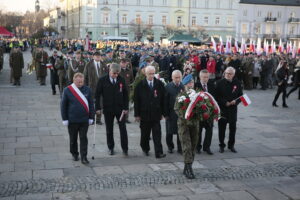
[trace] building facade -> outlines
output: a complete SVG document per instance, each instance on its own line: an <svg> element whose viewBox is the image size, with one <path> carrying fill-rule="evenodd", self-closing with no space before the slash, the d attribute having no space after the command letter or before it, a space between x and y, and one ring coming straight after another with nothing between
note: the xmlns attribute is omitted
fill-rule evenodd
<svg viewBox="0 0 300 200"><path fill-rule="evenodd" d="M93 40L97 40L107 36L122 36L127 37L132 41L139 37L143 40L146 39L156 41L169 36L172 31L179 30L187 32L193 31L194 34L200 31L200 30L208 35L221 36L234 36L235 30L236 18L238 11L239 0L60 0L61 15L60 15L62 23L59 24L57 28L62 37L69 38L84 38L88 33Z"/></svg>
<svg viewBox="0 0 300 200"><path fill-rule="evenodd" d="M280 38L284 41L291 40L295 40L299 41L300 37L300 1L292 0L241 0L239 6L238 13L238 17L236 23L236 37L240 42L242 38L248 39L252 38L253 39L261 38L270 39L280 39Z"/></svg>

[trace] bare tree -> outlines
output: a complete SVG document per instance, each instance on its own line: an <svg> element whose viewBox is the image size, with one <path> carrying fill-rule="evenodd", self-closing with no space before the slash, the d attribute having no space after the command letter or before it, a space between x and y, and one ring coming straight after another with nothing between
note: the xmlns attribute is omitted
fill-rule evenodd
<svg viewBox="0 0 300 200"><path fill-rule="evenodd" d="M200 39L205 39L209 36L206 32L205 28L201 26L194 26L196 27L192 27L189 32L192 36L193 34L193 37Z"/></svg>
<svg viewBox="0 0 300 200"><path fill-rule="evenodd" d="M137 41L141 41L141 39L145 36L149 41L153 41L154 37L154 32L151 24L145 24L141 21L137 23L134 21L132 21L129 26L129 29L131 33L134 33L136 42Z"/></svg>

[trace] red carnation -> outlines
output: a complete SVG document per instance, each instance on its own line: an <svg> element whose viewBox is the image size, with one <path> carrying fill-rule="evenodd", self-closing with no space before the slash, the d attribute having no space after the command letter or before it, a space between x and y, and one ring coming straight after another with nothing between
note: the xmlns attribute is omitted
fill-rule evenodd
<svg viewBox="0 0 300 200"><path fill-rule="evenodd" d="M208 107L204 104L202 104L201 107L202 110L206 110L207 108Z"/></svg>
<svg viewBox="0 0 300 200"><path fill-rule="evenodd" d="M208 120L209 118L210 117L208 113L203 113L203 115L202 115L204 120Z"/></svg>
<svg viewBox="0 0 300 200"><path fill-rule="evenodd" d="M188 98L186 98L184 102L186 103L190 103L190 99Z"/></svg>
<svg viewBox="0 0 300 200"><path fill-rule="evenodd" d="M182 110L186 110L187 107L186 106L182 106L181 109Z"/></svg>
<svg viewBox="0 0 300 200"><path fill-rule="evenodd" d="M219 113L218 109L215 109L213 110L214 114L218 114Z"/></svg>
<svg viewBox="0 0 300 200"><path fill-rule="evenodd" d="M198 95L198 100L201 101L205 100L202 98L204 97L199 96Z"/></svg>
<svg viewBox="0 0 300 200"><path fill-rule="evenodd" d="M193 111L192 113L191 111L190 118L192 118L194 114Z"/></svg>

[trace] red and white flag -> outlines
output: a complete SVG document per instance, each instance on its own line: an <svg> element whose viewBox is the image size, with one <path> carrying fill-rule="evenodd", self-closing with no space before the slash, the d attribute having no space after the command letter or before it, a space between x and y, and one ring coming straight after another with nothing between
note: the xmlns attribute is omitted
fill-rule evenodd
<svg viewBox="0 0 300 200"><path fill-rule="evenodd" d="M214 36L211 36L211 40L214 51L217 52L217 46L215 41L213 37Z"/></svg>
<svg viewBox="0 0 300 200"><path fill-rule="evenodd" d="M231 37L227 37L226 46L226 53L231 53Z"/></svg>
<svg viewBox="0 0 300 200"><path fill-rule="evenodd" d="M257 55L261 55L262 54L261 47L262 49L261 42L261 38L258 38L257 43L256 51Z"/></svg>
<svg viewBox="0 0 300 200"><path fill-rule="evenodd" d="M220 35L220 40L219 49L220 53L224 53L225 52L224 49L222 37Z"/></svg>
<svg viewBox="0 0 300 200"><path fill-rule="evenodd" d="M90 42L89 35L86 35L85 41L85 45L84 49L85 51L89 51L90 49Z"/></svg>
<svg viewBox="0 0 300 200"><path fill-rule="evenodd" d="M235 38L234 51L234 53L237 53L239 50L238 42Z"/></svg>
<svg viewBox="0 0 300 200"><path fill-rule="evenodd" d="M284 48L281 38L280 40L278 49L279 53L283 53L284 52Z"/></svg>
<svg viewBox="0 0 300 200"><path fill-rule="evenodd" d="M88 101L84 95L82 93L77 87L74 83L70 85L69 84L68 88L71 92L84 108L89 115L89 106Z"/></svg>
<svg viewBox="0 0 300 200"><path fill-rule="evenodd" d="M251 104L251 100L249 98L247 94L245 94L240 97L239 98L245 107L246 106L247 106Z"/></svg>

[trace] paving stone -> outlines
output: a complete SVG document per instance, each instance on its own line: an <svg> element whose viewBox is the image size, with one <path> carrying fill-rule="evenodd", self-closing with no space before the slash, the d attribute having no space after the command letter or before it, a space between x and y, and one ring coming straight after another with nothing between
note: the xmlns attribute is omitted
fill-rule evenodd
<svg viewBox="0 0 300 200"><path fill-rule="evenodd" d="M300 195L300 189L299 191L300 185L298 181L298 184L290 185L284 185L276 186L276 189L288 197L292 199L299 199Z"/></svg>
<svg viewBox="0 0 300 200"><path fill-rule="evenodd" d="M3 197L1 198L0 196L0 200L16 200L15 196L11 196L13 197Z"/></svg>
<svg viewBox="0 0 300 200"><path fill-rule="evenodd" d="M137 189L137 188L126 189L122 189L122 190L125 194L128 199L135 199L150 198L154 198L159 196L159 195L153 188L149 187L141 187Z"/></svg>
<svg viewBox="0 0 300 200"><path fill-rule="evenodd" d="M45 193L43 194L34 194L22 195L18 195L16 196L16 200L53 200L52 195L52 193Z"/></svg>
<svg viewBox="0 0 300 200"><path fill-rule="evenodd" d="M46 179L59 178L63 177L63 170L61 169L57 169L55 170L33 170L33 178L36 179Z"/></svg>
<svg viewBox="0 0 300 200"><path fill-rule="evenodd" d="M183 196L171 196L169 197L163 197L153 198L153 200L187 200L187 198Z"/></svg>
<svg viewBox="0 0 300 200"><path fill-rule="evenodd" d="M240 199L245 200L255 200L255 198L247 192L245 191L234 191L230 192L224 192L219 195L225 200L242 200Z"/></svg>
<svg viewBox="0 0 300 200"><path fill-rule="evenodd" d="M95 171L91 168L84 166L80 167L72 168L67 168L63 169L63 172L64 176L73 177L85 176L84 177L90 176L94 176L96 175Z"/></svg>
<svg viewBox="0 0 300 200"><path fill-rule="evenodd" d="M204 194L198 195L200 194L192 195L187 195L188 200L222 200L224 199L220 197L221 195L219 196L215 193L206 193L208 194Z"/></svg>
<svg viewBox="0 0 300 200"><path fill-rule="evenodd" d="M189 188L184 185L183 185L179 184L181 185L156 185L155 187L156 191L158 191L160 195L166 196L175 195L173 196L185 194L192 193L192 192Z"/></svg>
<svg viewBox="0 0 300 200"><path fill-rule="evenodd" d="M205 160L200 163L203 164L205 167L210 168L214 168L224 166L230 166L230 165L222 160Z"/></svg>
<svg viewBox="0 0 300 200"><path fill-rule="evenodd" d="M2 161L8 163L21 162L25 162L30 161L30 155L10 155L8 156L4 156L2 157Z"/></svg>
<svg viewBox="0 0 300 200"><path fill-rule="evenodd" d="M287 156L273 156L270 158L276 161L281 163L288 162L288 163L291 162L297 162L297 160L291 157Z"/></svg>
<svg viewBox="0 0 300 200"><path fill-rule="evenodd" d="M71 192L69 193L53 193L53 199L56 200L90 200L87 193L83 192Z"/></svg>
<svg viewBox="0 0 300 200"><path fill-rule="evenodd" d="M16 142L12 143L6 143L4 144L4 148L7 149L14 148L12 149L19 148L27 148L29 147L29 143L27 142Z"/></svg>
<svg viewBox="0 0 300 200"><path fill-rule="evenodd" d="M198 161L194 161L192 166L194 170L195 169L199 169L208 168L202 164L201 165ZM184 163L182 162L175 162L174 165L180 169L183 170L184 168Z"/></svg>
<svg viewBox="0 0 300 200"><path fill-rule="evenodd" d="M0 143L12 143L16 142L16 137L0 137ZM3 129L2 131L4 132Z"/></svg>
<svg viewBox="0 0 300 200"><path fill-rule="evenodd" d="M272 189L258 189L258 188L254 190L248 190L246 191L250 193L258 199L261 200L288 200L289 198L276 190Z"/></svg>
<svg viewBox="0 0 300 200"><path fill-rule="evenodd" d="M1 173L4 172L14 171L14 164L10 163L4 163L0 164L0 171Z"/></svg>
<svg viewBox="0 0 300 200"><path fill-rule="evenodd" d="M278 162L269 157L250 157L252 158L247 158L248 160L257 164L265 164L276 163Z"/></svg>
<svg viewBox="0 0 300 200"><path fill-rule="evenodd" d="M221 189L219 190L228 191L240 191L249 189L249 186L246 185L242 182L238 180L221 180L219 181L214 181L213 183L219 188Z"/></svg>
<svg viewBox="0 0 300 200"><path fill-rule="evenodd" d="M107 200L105 199L114 200L127 200L127 197L126 197L124 192L119 189L112 189L114 190L110 190L94 191L88 192L88 197L89 195L90 200Z"/></svg>
<svg viewBox="0 0 300 200"><path fill-rule="evenodd" d="M217 188L214 184L207 182L203 182L199 183L186 183L185 185L192 191L197 194L200 194L214 192L221 192L221 190Z"/></svg>
<svg viewBox="0 0 300 200"><path fill-rule="evenodd" d="M8 172L2 173L0 175L0 182L7 181L18 181L32 179L32 172L31 170L27 171L23 170L23 171L12 172Z"/></svg>
<svg viewBox="0 0 300 200"><path fill-rule="evenodd" d="M42 148L38 147L30 147L28 148L16 148L16 155L32 154L33 153L40 153L42 152Z"/></svg>
<svg viewBox="0 0 300 200"><path fill-rule="evenodd" d="M44 161L57 160L58 158L58 154L56 153L43 153L39 154L31 154L31 160L32 162L37 161Z"/></svg>
<svg viewBox="0 0 300 200"><path fill-rule="evenodd" d="M11 148L13 149L4 149L0 151L0 155L3 156L10 155L14 155L15 153L15 149Z"/></svg>
<svg viewBox="0 0 300 200"><path fill-rule="evenodd" d="M31 170L44 169L45 167L44 163L41 161L35 161L33 162L21 162L15 163L15 171Z"/></svg>
<svg viewBox="0 0 300 200"><path fill-rule="evenodd" d="M150 172L150 173L154 171L147 165L145 164L136 164L134 165L129 165L121 166L122 169L127 173L143 173Z"/></svg>
<svg viewBox="0 0 300 200"><path fill-rule="evenodd" d="M231 165L236 166L245 166L250 165L254 166L255 165L254 163L247 160L243 158L235 158L231 159L224 159L224 161Z"/></svg>
<svg viewBox="0 0 300 200"><path fill-rule="evenodd" d="M73 168L74 166L73 162L69 160L51 160L49 161L45 161L45 169L58 169L69 168Z"/></svg>
<svg viewBox="0 0 300 200"><path fill-rule="evenodd" d="M177 168L174 164L170 163L163 163L159 164L149 164L149 167L154 171L161 171L172 170L176 170Z"/></svg>
<svg viewBox="0 0 300 200"><path fill-rule="evenodd" d="M106 167L94 167L93 170L95 171L96 175L100 175L115 174L120 174L124 173L124 172L120 166L108 166Z"/></svg>

